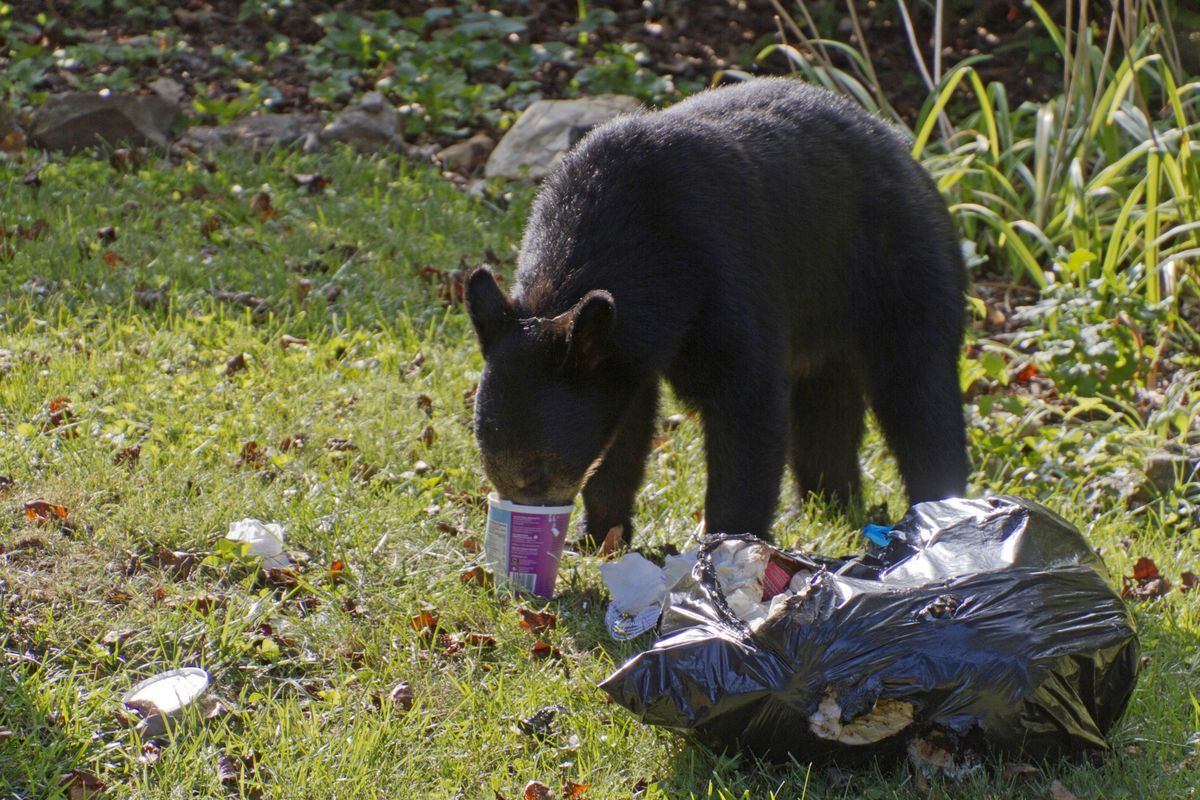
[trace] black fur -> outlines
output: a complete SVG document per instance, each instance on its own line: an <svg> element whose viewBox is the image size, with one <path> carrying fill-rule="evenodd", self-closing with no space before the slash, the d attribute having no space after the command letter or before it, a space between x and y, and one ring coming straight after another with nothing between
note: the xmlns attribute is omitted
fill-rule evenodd
<svg viewBox="0 0 1200 800"><path fill-rule="evenodd" d="M525 232L512 300L506 299L485 268L470 275L466 301L486 359L476 403L476 431L487 474L501 495L522 503L567 502L583 487L587 535L597 541L618 525L628 539L633 505L653 436L661 377L703 414L707 460L706 529L768 536L785 462L790 460L799 488L848 500L860 484L857 456L868 398L895 453L912 502L963 494L968 471L957 364L964 326L965 269L953 224L933 182L892 128L825 91L792 80L764 79L699 94L665 111L628 116L599 127L570 152L539 194Z"/></svg>

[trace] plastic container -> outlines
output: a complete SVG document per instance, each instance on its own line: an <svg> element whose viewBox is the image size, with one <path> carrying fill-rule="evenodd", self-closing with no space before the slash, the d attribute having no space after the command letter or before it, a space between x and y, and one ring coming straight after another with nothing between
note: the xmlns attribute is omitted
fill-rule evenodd
<svg viewBox="0 0 1200 800"><path fill-rule="evenodd" d="M196 701L206 692L209 685L209 675L205 670L198 668L179 668L155 675L136 684L122 699L123 704L142 713L143 719L139 727L151 735L157 735L165 730L168 721L176 721L182 714L184 709Z"/></svg>
<svg viewBox="0 0 1200 800"><path fill-rule="evenodd" d="M547 597L552 596L573 506L539 506L523 505L504 500L494 493L488 496L489 509L484 548L485 558L495 575L497 587Z"/></svg>

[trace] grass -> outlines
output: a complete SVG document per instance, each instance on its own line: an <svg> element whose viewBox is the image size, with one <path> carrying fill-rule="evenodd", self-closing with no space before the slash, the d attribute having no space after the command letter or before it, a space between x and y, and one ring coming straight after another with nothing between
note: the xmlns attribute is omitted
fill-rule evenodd
<svg viewBox="0 0 1200 800"><path fill-rule="evenodd" d="M149 162L127 173L85 156L53 161L40 172L40 188L21 183L28 164L0 163L0 223L5 231L0 308L0 475L13 479L0 504L0 798L70 798L63 775L94 774L114 797L519 797L526 781L589 783L588 798L645 797L1041 797L1056 778L1081 797L1183 797L1197 782L1200 595L1175 592L1135 608L1148 660L1128 714L1113 733L1114 755L1097 764L1048 763L1036 779L1006 780L990 769L957 786L934 778L924 790L907 768L867 770L843 787L824 769L712 754L669 733L641 726L594 686L642 644L609 642L602 620L606 600L593 557L568 557L556 599L530 605L557 614L558 626L536 637L521 628L517 602L458 578L478 558L469 540L482 537L484 480L470 432L469 396L482 364L463 311L443 297L455 270L487 258L509 275L530 193L481 200L456 191L431 169L338 153L275 156L259 162L223 157L211 175L194 163ZM1165 440L1155 429L1120 413L1052 418L1031 434L1026 415L1040 408L992 381L993 391L970 401L974 493L1009 490L1042 498L1085 530L1118 577L1140 556L1153 557L1171 580L1200 562L1185 480L1161 504L1131 511L1098 481L1141 465L1141 454ZM702 503L703 467L698 424L689 418L657 446L637 510L638 547L685 546ZM121 694L145 676L186 664L207 668L226 713L186 723L148 746L119 714ZM284 523L299 564L297 586L275 586L218 545L230 522L249 516ZM785 495L775 533L784 544L826 553L853 551L862 514L843 517ZM902 513L894 466L873 432L864 449L870 505ZM522 734L518 723L551 704L565 707L545 735ZM23 504L41 498L66 507L65 521L27 520ZM412 619L431 608L462 648L418 630ZM223 785L217 770L222 755L252 761ZM984 365L983 340L968 363L1002 378L1019 365ZM291 178L300 173L332 177L325 191L309 192ZM407 681L414 697L407 713L390 698ZM530 649L541 638L562 656L535 660ZM196 554L190 572L163 550ZM237 302L236 292L252 292L257 313ZM308 343L280 346L285 334Z"/></svg>

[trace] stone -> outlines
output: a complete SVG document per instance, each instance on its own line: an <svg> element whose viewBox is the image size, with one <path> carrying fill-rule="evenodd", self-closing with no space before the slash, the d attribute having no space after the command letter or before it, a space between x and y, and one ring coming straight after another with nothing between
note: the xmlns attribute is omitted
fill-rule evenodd
<svg viewBox="0 0 1200 800"><path fill-rule="evenodd" d="M176 142L179 147L196 152L214 152L230 147L240 148L256 153L264 153L272 149L304 146L321 129L322 119L316 114L287 113L283 114L267 114L242 118L223 126L198 126L190 129Z"/></svg>
<svg viewBox="0 0 1200 800"><path fill-rule="evenodd" d="M95 146L147 146L166 147L171 124L179 114L179 107L156 95L126 95L73 92L50 97L33 115L30 137L34 144L45 149L72 152Z"/></svg>
<svg viewBox="0 0 1200 800"><path fill-rule="evenodd" d="M403 146L403 130L399 113L380 92L369 92L361 98L357 104L347 107L320 131L319 138L322 143L349 143L361 152L376 152L384 150L400 150Z"/></svg>
<svg viewBox="0 0 1200 800"><path fill-rule="evenodd" d="M16 153L24 149L26 142L26 138L24 132L18 123L14 114L4 105L0 105L0 152Z"/></svg>
<svg viewBox="0 0 1200 800"><path fill-rule="evenodd" d="M155 94L173 104L177 106L182 107L186 99L186 94L183 86L177 81L168 77L164 77L152 81L148 86Z"/></svg>
<svg viewBox="0 0 1200 800"><path fill-rule="evenodd" d="M433 157L444 169L464 173L472 173L484 165L495 146L494 140L486 134L479 133L466 140L452 144L436 152Z"/></svg>
<svg viewBox="0 0 1200 800"><path fill-rule="evenodd" d="M587 130L620 115L637 111L642 105L635 97L620 95L601 95L596 97L568 100L544 100L536 102L529 107L491 153L485 168L485 176L515 179L538 180L550 173L565 153Z"/></svg>

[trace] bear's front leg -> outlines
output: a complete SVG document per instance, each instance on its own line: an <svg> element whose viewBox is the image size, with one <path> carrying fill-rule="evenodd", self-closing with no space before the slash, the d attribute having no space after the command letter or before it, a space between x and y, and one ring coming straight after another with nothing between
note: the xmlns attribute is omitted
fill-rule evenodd
<svg viewBox="0 0 1200 800"><path fill-rule="evenodd" d="M719 381L701 405L706 440L707 486L704 529L709 533L750 533L769 541L771 524L776 508L787 451L788 431L786 382L782 376L756 380L750 375L742 375Z"/></svg>
<svg viewBox="0 0 1200 800"><path fill-rule="evenodd" d="M635 395L624 415L614 439L602 457L601 463L587 480L582 490L585 511L584 530L581 547L607 555L630 541L632 530L632 512L635 498L644 476L646 459L652 444L658 410L658 387L656 379L651 379Z"/></svg>

